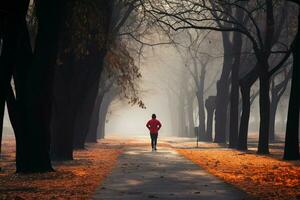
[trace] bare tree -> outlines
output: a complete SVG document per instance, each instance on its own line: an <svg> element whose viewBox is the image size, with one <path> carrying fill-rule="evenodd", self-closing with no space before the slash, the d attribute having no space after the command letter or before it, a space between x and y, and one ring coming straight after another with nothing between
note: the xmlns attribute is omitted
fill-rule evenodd
<svg viewBox="0 0 300 200"><path fill-rule="evenodd" d="M149 14L156 18L158 22L173 30L190 29L211 30L225 32L238 32L242 34L251 41L253 54L255 55L257 62L254 69L254 77L257 73L260 81L260 115L261 117L260 124L258 152L264 154L269 152L268 146L269 132L270 101L269 96L270 78L282 65L288 58L291 52L290 48L285 48L281 49L277 46L277 50L273 50L274 45L278 42L278 37L277 33L280 33L281 26L275 28L274 8L275 2L268 0L260 2L248 2L244 7L241 1L222 1L214 2L186 0L179 3L176 1L165 1L157 3L149 2L144 6ZM235 10L241 10L250 23L243 24L233 15L228 11L232 9ZM270 56L276 54L283 54L282 58L275 66L270 66L268 60ZM261 15L262 8L266 10L265 14ZM216 21L224 22L221 27ZM281 3L279 10L283 7ZM278 24L283 25L280 20ZM279 19L285 19L285 16Z"/></svg>

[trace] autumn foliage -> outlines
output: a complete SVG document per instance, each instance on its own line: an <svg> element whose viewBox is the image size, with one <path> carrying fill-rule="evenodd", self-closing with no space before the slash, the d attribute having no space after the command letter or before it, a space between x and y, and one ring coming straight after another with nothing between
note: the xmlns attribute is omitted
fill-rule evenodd
<svg viewBox="0 0 300 200"><path fill-rule="evenodd" d="M14 164L12 160L14 157L14 147L13 140L6 140L4 143L4 159L1 164L2 170L0 173L0 199L44 199L42 200L51 199L90 199L96 189L111 171L116 162L118 156L121 152L121 146L117 146L112 148L100 143L88 146L88 150L75 151L73 161L61 162L55 162L54 166L56 170L55 172L36 174L30 174L26 175L22 174L15 174Z"/></svg>
<svg viewBox="0 0 300 200"><path fill-rule="evenodd" d="M260 199L269 200L283 200L300 199L300 169L299 162L288 162L266 156L256 155L253 153L246 153L235 150L209 149L202 150L192 149L177 149L178 152L202 167L214 175L244 190L251 195Z"/></svg>

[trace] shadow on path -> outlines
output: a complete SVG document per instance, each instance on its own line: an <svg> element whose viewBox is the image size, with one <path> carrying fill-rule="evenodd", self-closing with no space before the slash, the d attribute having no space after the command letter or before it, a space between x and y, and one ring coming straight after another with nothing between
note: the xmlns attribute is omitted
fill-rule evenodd
<svg viewBox="0 0 300 200"><path fill-rule="evenodd" d="M185 158L169 147L162 147L156 152L151 152L145 147L128 147L119 159L118 164L112 173L96 191L93 199L104 200L143 200L147 199L180 200L235 200L247 200L252 199L248 195L236 188L222 181L203 170L198 166Z"/></svg>

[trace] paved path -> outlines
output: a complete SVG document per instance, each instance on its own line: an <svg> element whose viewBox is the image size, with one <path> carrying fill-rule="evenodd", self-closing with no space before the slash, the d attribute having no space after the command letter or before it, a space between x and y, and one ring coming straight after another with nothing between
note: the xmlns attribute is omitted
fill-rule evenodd
<svg viewBox="0 0 300 200"><path fill-rule="evenodd" d="M195 164L180 155L173 149L166 147L162 147L156 152L150 152L146 147L129 147L120 157L117 165L112 173L96 191L93 199L102 200L149 200L153 199L164 200L238 200L252 199L243 192L228 184L221 181L200 168Z"/></svg>

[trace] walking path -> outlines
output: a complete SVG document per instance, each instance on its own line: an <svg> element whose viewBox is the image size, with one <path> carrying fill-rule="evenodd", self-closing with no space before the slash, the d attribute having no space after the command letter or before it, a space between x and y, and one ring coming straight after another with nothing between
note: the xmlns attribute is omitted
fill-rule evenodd
<svg viewBox="0 0 300 200"><path fill-rule="evenodd" d="M211 175L198 166L177 153L176 151L169 147L160 147L157 152L151 152L147 147L128 147L119 159L116 167L112 173L96 191L93 199L98 200L147 200L151 199L168 200L248 200L252 199L243 192Z"/></svg>

